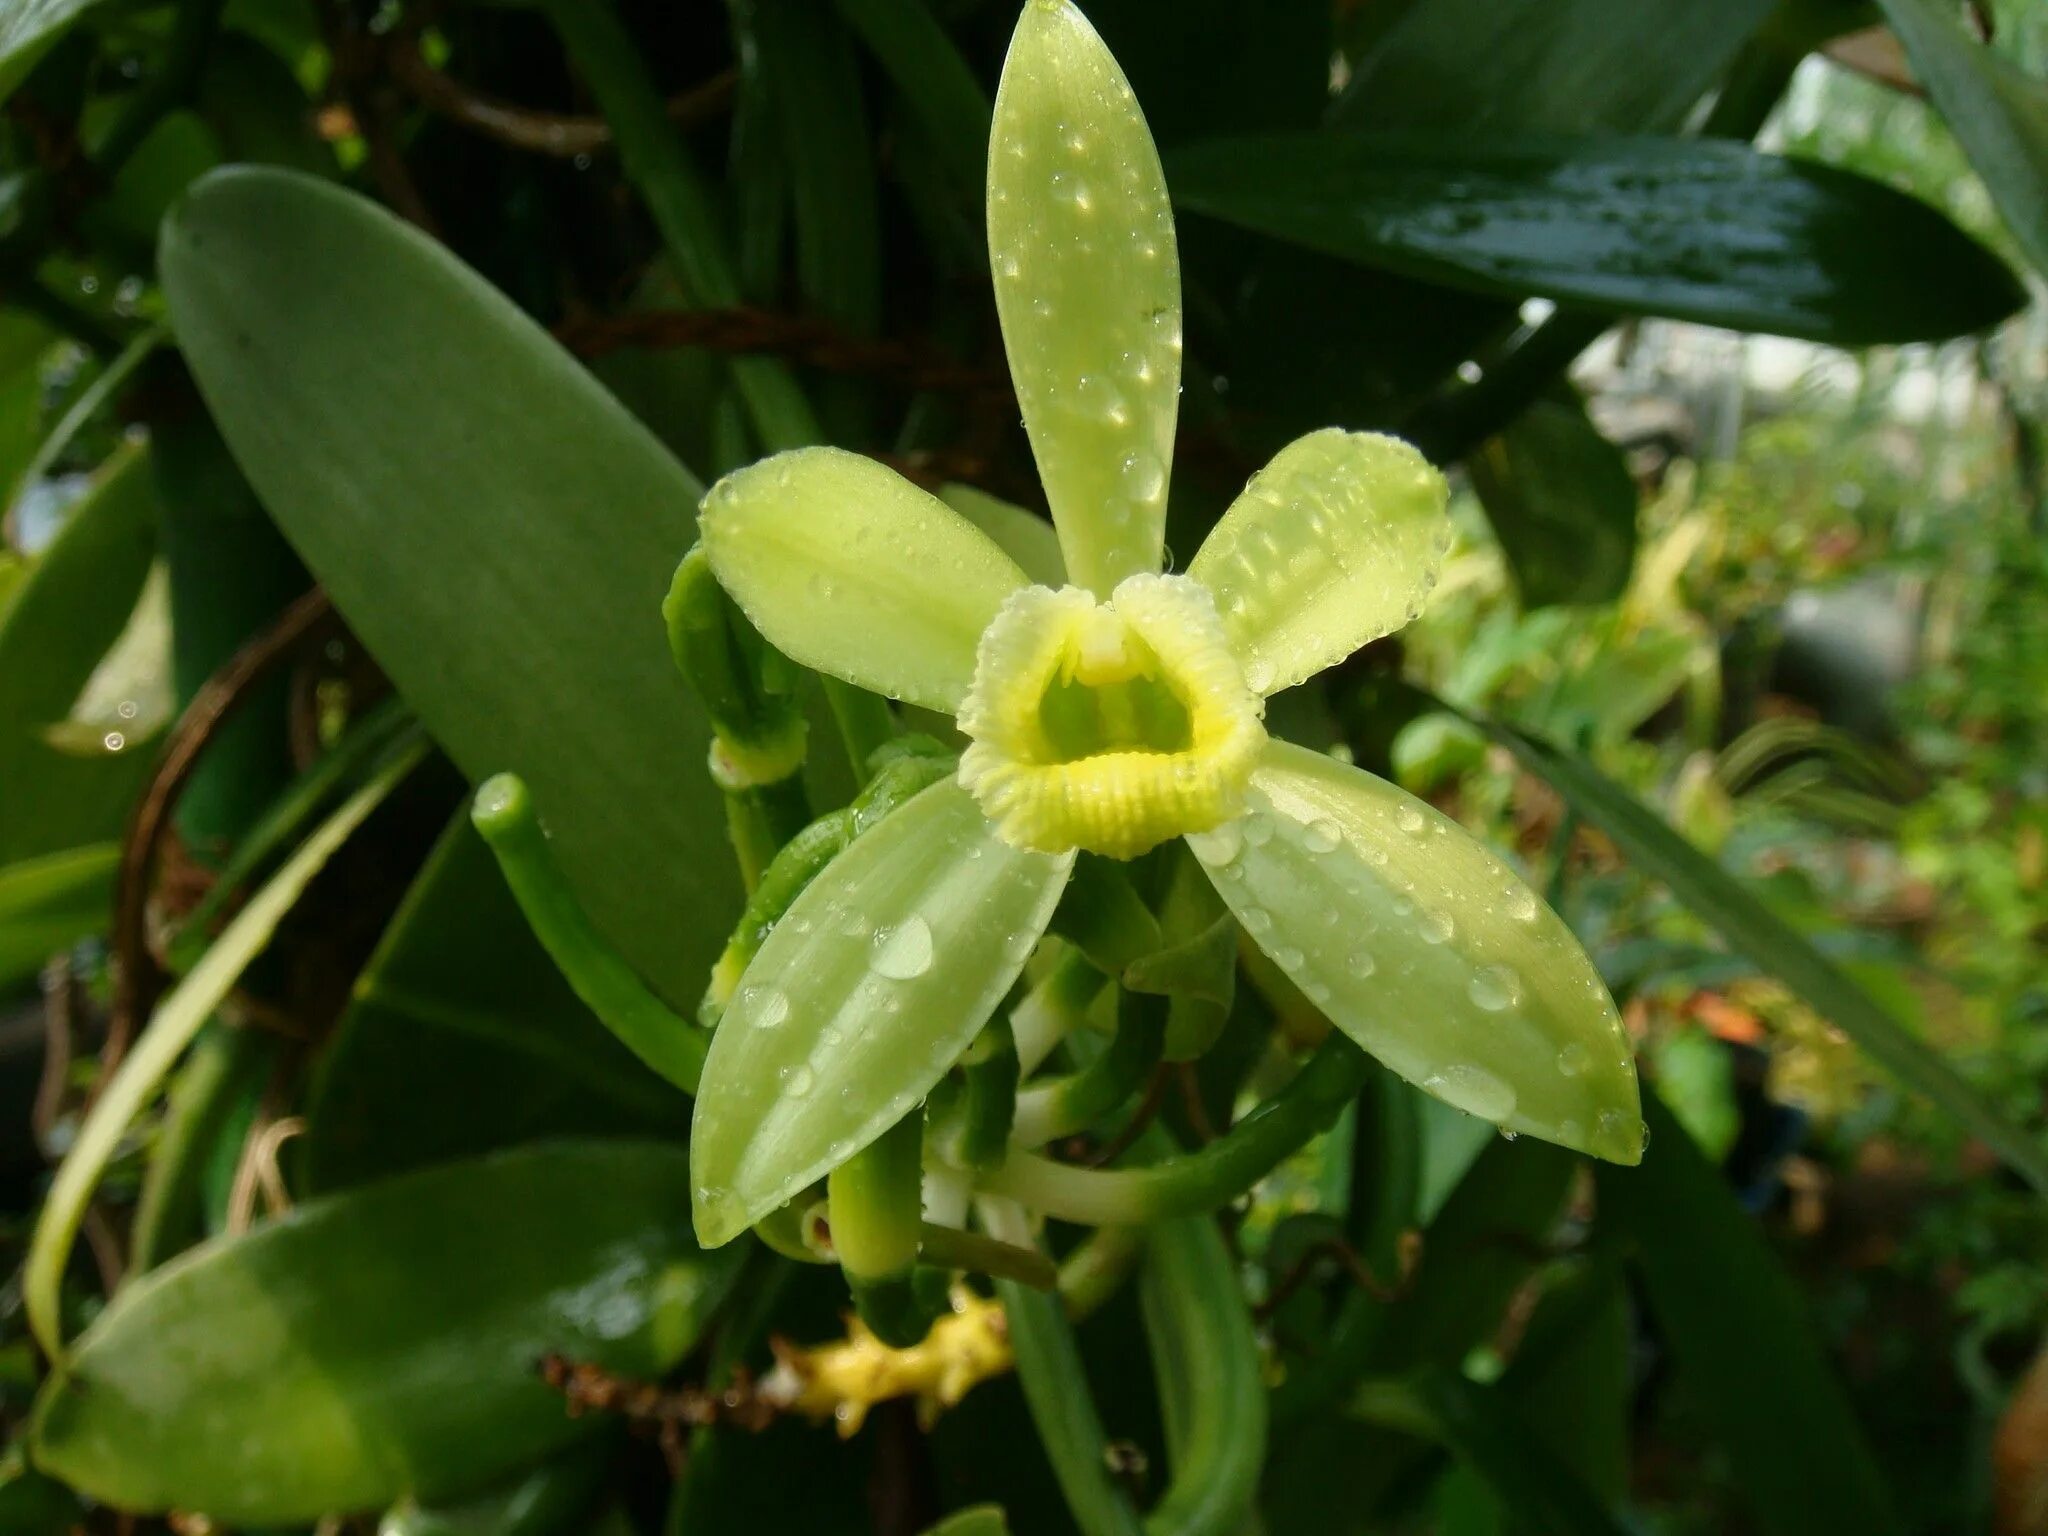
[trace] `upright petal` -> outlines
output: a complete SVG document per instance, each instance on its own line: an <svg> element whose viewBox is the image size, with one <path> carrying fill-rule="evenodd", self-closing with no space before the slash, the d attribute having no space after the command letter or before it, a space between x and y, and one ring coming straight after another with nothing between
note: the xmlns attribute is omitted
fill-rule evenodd
<svg viewBox="0 0 2048 1536"><path fill-rule="evenodd" d="M1099 37L1069 0L1029 0L1017 25L996 98L988 179L988 232L999 319L1025 423L1072 579L1105 597L1124 576L1159 569L1181 370L1181 297L1175 230L1158 155L1129 85Z"/></svg>
<svg viewBox="0 0 2048 1536"><path fill-rule="evenodd" d="M951 712L972 682L978 638L1009 595L1029 581L993 541L954 510L877 462L839 449L808 448L780 454L723 478L707 495L700 518L701 537L714 574L771 644L805 666L895 698Z"/></svg>
<svg viewBox="0 0 2048 1536"><path fill-rule="evenodd" d="M923 1099L979 1031L1018 974L1052 914L1074 859L1016 849L1003 842L966 792L946 779L919 794L829 865L790 907L748 968L714 1035L695 1110L691 1146L696 1231L707 1247L721 1244L873 1141Z"/></svg>
<svg viewBox="0 0 2048 1536"><path fill-rule="evenodd" d="M1187 572L1211 589L1250 686L1266 695L1304 680L1413 619L1436 581L1451 533L1445 478L1412 447L1394 437L1329 428L1306 435L1283 448L1249 483L1208 536Z"/></svg>
<svg viewBox="0 0 2048 1536"><path fill-rule="evenodd" d="M1635 1070L1626 1036L1603 982L1568 928L1499 858L1434 809L1375 777L1298 747L1274 741L1251 782L1247 817L1190 841L1218 889L1258 944L1338 1027L1399 1074L1456 1107L1503 1126L1617 1162L1638 1162L1643 1138Z"/></svg>

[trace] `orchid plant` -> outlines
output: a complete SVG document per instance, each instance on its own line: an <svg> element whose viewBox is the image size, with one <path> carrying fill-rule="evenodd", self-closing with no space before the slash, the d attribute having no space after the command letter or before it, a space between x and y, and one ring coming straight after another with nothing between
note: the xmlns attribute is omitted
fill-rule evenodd
<svg viewBox="0 0 2048 1536"><path fill-rule="evenodd" d="M977 522L875 461L823 446L774 455L718 482L701 509L702 552L717 580L770 645L798 663L871 692L953 716L966 744L956 763L831 858L772 923L725 1001L702 1074L691 1144L697 1235L724 1244L830 1174L841 1259L866 1241L853 1211L887 1145L897 1187L916 1185L919 1107L962 1064L1026 971L1081 860L1135 861L1180 838L1249 941L1340 1034L1425 1091L1508 1130L1631 1164L1644 1145L1631 1052L1606 987L1562 920L1500 858L1431 806L1344 761L1269 736L1264 702L1413 619L1432 590L1450 535L1445 478L1404 442L1330 428L1294 441L1251 480L1180 575L1160 569L1181 376L1182 312L1175 228L1160 161L1130 86L1101 40L1069 0L1031 0L1018 23L996 101L987 180L988 244L1009 367L1058 538L1057 577L1038 581ZM962 1179L1079 1220L1132 1214L1067 1190L1087 1176L1017 1147ZM907 1263L907 1236L877 1266ZM999 530L1020 550L1014 517Z"/></svg>

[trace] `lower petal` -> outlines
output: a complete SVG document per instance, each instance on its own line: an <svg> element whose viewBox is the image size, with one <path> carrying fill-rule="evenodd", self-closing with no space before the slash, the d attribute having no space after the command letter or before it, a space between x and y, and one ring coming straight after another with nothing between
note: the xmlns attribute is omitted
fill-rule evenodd
<svg viewBox="0 0 2048 1536"><path fill-rule="evenodd" d="M1600 976L1569 929L1501 859L1438 811L1380 779L1300 747L1274 741L1250 782L1246 817L1190 842L1246 931L1335 1025L1393 1070L1444 1101L1501 1126L1621 1163L1638 1162L1644 1141L1635 1071L1626 1034Z"/></svg>
<svg viewBox="0 0 2048 1536"><path fill-rule="evenodd" d="M1016 977L1050 919L1074 859L1018 849L1002 841L968 793L950 779L933 785L858 840L812 882L775 927L746 971L713 1039L697 1100L691 1145L695 1226L704 1245L720 1245L873 1141L925 1097L984 1024Z"/></svg>

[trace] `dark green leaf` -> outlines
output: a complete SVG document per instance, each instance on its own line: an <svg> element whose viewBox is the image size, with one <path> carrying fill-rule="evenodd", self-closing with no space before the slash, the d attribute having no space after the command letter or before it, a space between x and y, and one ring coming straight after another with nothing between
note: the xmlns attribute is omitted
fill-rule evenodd
<svg viewBox="0 0 2048 1536"><path fill-rule="evenodd" d="M740 1254L702 1255L690 1245L688 1160L680 1148L636 1143L554 1143L425 1171L312 1203L248 1236L208 1243L128 1287L81 1339L40 1400L35 1425L37 1463L95 1498L132 1511L197 1510L230 1524L296 1524L330 1512L381 1507L407 1495L431 1502L476 1491L586 1433L535 1369L550 1351L635 1376L659 1376L689 1350L735 1274Z"/></svg>
<svg viewBox="0 0 2048 1536"><path fill-rule="evenodd" d="M1850 1036L1866 1052L1907 1085L1944 1108L2038 1190L2048 1195L2048 1155L2032 1135L2007 1120L1933 1050L1899 1023L1831 961L1772 913L1757 896L1681 837L1648 808L1582 760L1497 723L1487 727L1531 771L1554 786L1577 813L1609 834L1631 865L1663 881L1682 902L1761 969L1781 981Z"/></svg>
<svg viewBox="0 0 2048 1536"><path fill-rule="evenodd" d="M104 930L109 920L113 880L120 853L116 843L98 843L0 867L0 994L36 973L47 959L84 937Z"/></svg>
<svg viewBox="0 0 2048 1536"><path fill-rule="evenodd" d="M130 449L117 456L42 554L0 617L0 805L0 865L113 837L150 766L148 755L131 744L123 750L74 754L51 745L42 732L65 717L99 660L118 637L131 612L152 560L155 506L146 454Z"/></svg>
<svg viewBox="0 0 2048 1536"><path fill-rule="evenodd" d="M233 167L206 177L166 222L159 258L179 340L231 448L266 506L437 739L473 779L511 768L531 782L566 872L596 922L672 1002L695 997L739 899L717 795L703 769L709 734L671 668L658 609L675 563L692 540L697 483L532 322L439 247L367 202L308 177Z"/></svg>
<svg viewBox="0 0 2048 1536"><path fill-rule="evenodd" d="M17 0L0 11L0 100L12 93L42 56L96 0Z"/></svg>
<svg viewBox="0 0 2048 1536"><path fill-rule="evenodd" d="M2014 62L1966 34L1956 7L1937 0L1879 0L1879 6L1904 44L1917 75L1985 183L2018 244L2037 270L2048 274L2048 83L2027 74Z"/></svg>
<svg viewBox="0 0 2048 1536"><path fill-rule="evenodd" d="M1644 1162L1635 1170L1596 1168L1601 1228L1630 1241L1647 1297L1675 1360L1681 1386L1734 1464L1735 1480L1764 1530L1778 1536L1885 1536L1902 1528L1848 1399L1806 1317L1800 1294L1721 1178L1653 1094L1643 1104L1653 1135Z"/></svg>
<svg viewBox="0 0 2048 1536"><path fill-rule="evenodd" d="M547 1135L686 1135L689 1102L641 1065L575 998L531 933L466 813L458 813L385 933L320 1063L308 1113L306 1171L312 1188L326 1191Z"/></svg>
<svg viewBox="0 0 2048 1536"><path fill-rule="evenodd" d="M1593 425L1577 397L1537 401L1466 462L1468 473L1507 558L1525 607L1610 601L1626 590L1636 550L1637 487L1618 451Z"/></svg>
<svg viewBox="0 0 2048 1536"><path fill-rule="evenodd" d="M1449 135L1505 130L1547 132L1672 130L1729 65L1741 45L1772 10L1775 0L1666 0L1646 5L1637 0L1409 0L1393 27L1354 71L1334 118L1347 130L1418 129Z"/></svg>
<svg viewBox="0 0 2048 1536"><path fill-rule="evenodd" d="M1513 1514L1513 1529L1531 1536L1620 1536L1623 1529L1606 1509L1601 1498L1546 1447L1531 1423L1496 1389L1484 1388L1451 1371L1436 1371L1424 1376L1416 1389L1444 1439Z"/></svg>
<svg viewBox="0 0 2048 1536"><path fill-rule="evenodd" d="M1881 183L1813 163L1763 155L1739 144L1699 140L1512 138L1454 145L1411 135L1379 137L1324 132L1215 139L1172 156L1167 171L1180 205L1332 256L1502 297L1537 295L1619 313L1654 314L1848 345L1942 338L1983 329L2016 309L2025 295L2002 264L1933 209Z"/></svg>

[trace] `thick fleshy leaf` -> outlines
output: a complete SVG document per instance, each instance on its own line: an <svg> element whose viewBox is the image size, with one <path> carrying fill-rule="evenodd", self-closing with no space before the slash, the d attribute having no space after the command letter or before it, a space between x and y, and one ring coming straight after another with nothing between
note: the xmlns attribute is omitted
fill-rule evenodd
<svg viewBox="0 0 2048 1536"><path fill-rule="evenodd" d="M806 888L764 943L717 1027L691 1127L697 1233L707 1245L719 1245L865 1146L918 1103L972 1040L1027 960L1063 889L1074 858L1021 850L1003 842L968 793L949 779L932 786L853 844Z"/></svg>
<svg viewBox="0 0 2048 1536"><path fill-rule="evenodd" d="M472 779L516 770L548 809L554 850L593 921L671 1002L694 998L741 896L715 787L701 769L711 734L669 655L659 610L676 563L692 541L700 485L545 332L443 248L369 201L309 177L241 165L207 175L164 221L158 257L176 336L222 434L261 501L440 745Z"/></svg>
<svg viewBox="0 0 2048 1536"><path fill-rule="evenodd" d="M1248 686L1265 695L1301 682L1414 618L1437 579L1450 534L1445 478L1411 446L1392 437L1328 428L1293 441L1258 472L1211 532L1190 564L1188 574L1211 590Z"/></svg>
<svg viewBox="0 0 2048 1536"><path fill-rule="evenodd" d="M1156 148L1125 76L1086 20L1068 0L1030 0L1018 22L997 95L988 170L988 228L997 304L1013 381L1072 579L1105 597L1124 576L1159 568L1181 372L1181 294L1175 228Z"/></svg>
<svg viewBox="0 0 2048 1536"><path fill-rule="evenodd" d="M1044 518L969 485L951 482L938 490L940 498L994 541L1022 569L1033 584L1056 587L1066 584L1066 573L1056 531Z"/></svg>
<svg viewBox="0 0 2048 1536"><path fill-rule="evenodd" d="M972 681L978 638L1011 593L1028 583L1025 574L990 538L945 504L874 460L833 448L807 448L781 454L724 478L707 495L701 514L701 536L714 573L761 633L783 653L804 665L879 693L950 713Z"/></svg>
<svg viewBox="0 0 2048 1536"><path fill-rule="evenodd" d="M550 1351L632 1376L659 1377L689 1350L736 1275L738 1255L703 1255L689 1240L684 1219L688 1166L681 1148L641 1142L551 1142L412 1174L310 1203L244 1237L215 1239L122 1290L42 1393L34 1425L37 1463L95 1498L132 1511L199 1510L236 1527L304 1524L332 1512L379 1507L405 1495L434 1500L472 1493L589 1434L535 1369Z"/></svg>
<svg viewBox="0 0 2048 1536"><path fill-rule="evenodd" d="M1497 856L1433 808L1380 779L1299 747L1274 741L1252 779L1245 818L1190 842L1247 931L1336 1025L1396 1072L1448 1103L1501 1126L1619 1162L1635 1163L1643 1148L1634 1065L1623 1028L1599 975L1568 928Z"/></svg>
<svg viewBox="0 0 2048 1536"><path fill-rule="evenodd" d="M1174 190L1182 206L1331 256L1509 299L1533 294L1620 314L1651 314L1850 346L1951 337L1983 329L2015 311L2026 295L2003 263L1929 206L1871 178L1722 141L1645 138L1585 139L1513 135L1468 145L1401 135L1382 138L1322 132L1215 140L1174 155Z"/></svg>

